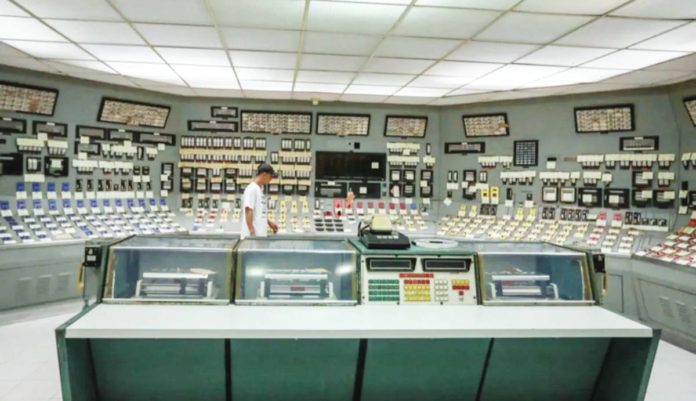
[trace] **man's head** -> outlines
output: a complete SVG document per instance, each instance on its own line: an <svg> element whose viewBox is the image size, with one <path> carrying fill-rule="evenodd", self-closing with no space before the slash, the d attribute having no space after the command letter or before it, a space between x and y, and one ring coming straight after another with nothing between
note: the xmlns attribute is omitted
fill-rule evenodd
<svg viewBox="0 0 696 401"><path fill-rule="evenodd" d="M256 182L260 185L265 185L269 183L272 179L275 173L273 167L267 163L263 163L258 166L257 171L257 175Z"/></svg>

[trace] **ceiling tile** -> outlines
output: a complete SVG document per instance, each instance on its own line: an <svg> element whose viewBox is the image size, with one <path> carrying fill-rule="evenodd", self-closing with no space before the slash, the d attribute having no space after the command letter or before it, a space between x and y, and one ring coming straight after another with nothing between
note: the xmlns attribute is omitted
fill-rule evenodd
<svg viewBox="0 0 696 401"><path fill-rule="evenodd" d="M686 53L680 52L648 51L646 50L621 50L614 53L583 65L584 67L601 68L636 69L641 69L648 66L686 55Z"/></svg>
<svg viewBox="0 0 696 401"><path fill-rule="evenodd" d="M24 53L17 49L4 43L0 42L0 60L4 59L15 58L25 58L30 57L28 54Z"/></svg>
<svg viewBox="0 0 696 401"><path fill-rule="evenodd" d="M395 74L367 73L359 73L353 81L354 84L363 85L392 86L401 86L406 84L413 79L416 75Z"/></svg>
<svg viewBox="0 0 696 401"><path fill-rule="evenodd" d="M297 75L296 82L324 83L343 84L344 86L349 83L354 78L355 74L348 72L339 72L317 71L300 70Z"/></svg>
<svg viewBox="0 0 696 401"><path fill-rule="evenodd" d="M84 43L117 44L127 44L144 45L145 43L142 39L128 24L120 22L104 22L45 19L44 21L70 39L75 42Z"/></svg>
<svg viewBox="0 0 696 401"><path fill-rule="evenodd" d="M236 68L235 70L238 76L241 81L292 81L294 76L294 71L285 69L272 69L250 68Z"/></svg>
<svg viewBox="0 0 696 401"><path fill-rule="evenodd" d="M547 15L510 12L499 19L475 38L482 40L519 42L544 44L552 41L564 34L590 21L592 17L561 15Z"/></svg>
<svg viewBox="0 0 696 401"><path fill-rule="evenodd" d="M462 39L471 37L495 19L500 13L496 11L480 10L450 9L427 7L413 7L393 32L395 35L447 38L460 38ZM356 24L357 28L362 25Z"/></svg>
<svg viewBox="0 0 696 401"><path fill-rule="evenodd" d="M4 58L0 59L0 64L19 68L48 72L56 73L60 72L53 67L47 64L28 57L21 58Z"/></svg>
<svg viewBox="0 0 696 401"><path fill-rule="evenodd" d="M633 17L656 18L691 19L696 18L696 2L689 0L634 0L625 6L620 8L610 15Z"/></svg>
<svg viewBox="0 0 696 401"><path fill-rule="evenodd" d="M405 95L401 96L393 96L386 99L383 103L390 104L402 104L421 105L425 105L437 99L437 97L429 97L417 95ZM417 93L415 92L408 92L411 93Z"/></svg>
<svg viewBox="0 0 696 401"><path fill-rule="evenodd" d="M416 38L398 37L388 37L381 43L376 52L376 56L395 57L418 58L431 59L438 59L442 57L460 44L460 41L455 40Z"/></svg>
<svg viewBox="0 0 696 401"><path fill-rule="evenodd" d="M634 71L632 72L611 78L605 81L606 83L646 85L658 85L667 81L671 81L688 78L691 74L678 71Z"/></svg>
<svg viewBox="0 0 696 401"><path fill-rule="evenodd" d="M691 54L693 55L685 56L680 58L657 64L653 66L648 67L647 70L682 71L691 72L696 71L696 54Z"/></svg>
<svg viewBox="0 0 696 401"><path fill-rule="evenodd" d="M155 49L168 64L186 64L195 65L218 66L229 66L229 61L224 51L223 50L203 49L182 48L162 47L156 47Z"/></svg>
<svg viewBox="0 0 696 401"><path fill-rule="evenodd" d="M456 76L461 77L470 77L474 78L482 76L503 66L503 64L469 62L448 61L441 61L431 68L426 73L430 75Z"/></svg>
<svg viewBox="0 0 696 401"><path fill-rule="evenodd" d="M491 92L485 93L479 93L466 94L464 95L443 97L435 100L430 104L439 106L460 105L472 103L485 102L491 96Z"/></svg>
<svg viewBox="0 0 696 401"><path fill-rule="evenodd" d="M114 5L129 21L140 22L186 24L213 25L205 5L205 1L191 0L111 0Z"/></svg>
<svg viewBox="0 0 696 401"><path fill-rule="evenodd" d="M540 47L536 45L519 44L494 42L469 41L456 50L447 57L448 60L471 61L496 62L501 63L508 63L514 61Z"/></svg>
<svg viewBox="0 0 696 401"><path fill-rule="evenodd" d="M552 75L566 69L563 67L536 66L517 65L508 65L474 81L466 86L467 89L479 89L506 90L518 88L535 81Z"/></svg>
<svg viewBox="0 0 696 401"><path fill-rule="evenodd" d="M394 96L406 96L429 97L439 97L444 95L452 89L450 88L426 88L420 87L411 86L400 89Z"/></svg>
<svg viewBox="0 0 696 401"><path fill-rule="evenodd" d="M103 63L99 61L77 60L57 60L53 61L47 61L47 63L64 72L69 74L78 73L83 73L86 71L94 72L96 71L106 73L114 74L115 71Z"/></svg>
<svg viewBox="0 0 696 401"><path fill-rule="evenodd" d="M94 58L74 44L66 43L27 41L6 41L4 42L18 49L35 57L42 58L57 59L95 60Z"/></svg>
<svg viewBox="0 0 696 401"><path fill-rule="evenodd" d="M68 42L66 39L45 25L33 18L11 17L6 17L0 16L0 39L32 40L43 41Z"/></svg>
<svg viewBox="0 0 696 401"><path fill-rule="evenodd" d="M474 8L497 10L505 10L509 9L520 1L518 0L417 0L416 6L438 6L451 7Z"/></svg>
<svg viewBox="0 0 696 401"><path fill-rule="evenodd" d="M147 63L163 63L162 59L150 48L145 46L105 45L82 45L83 48L100 59L106 61L140 62Z"/></svg>
<svg viewBox="0 0 696 401"><path fill-rule="evenodd" d="M615 49L579 47L555 46L547 46L529 55L518 60L517 63L528 64L554 65L565 66L576 66L603 56L615 51Z"/></svg>
<svg viewBox="0 0 696 401"><path fill-rule="evenodd" d="M325 70L348 71L358 71L367 59L366 57L352 56L341 56L327 55L307 54L306 53L301 56L300 66L304 69Z"/></svg>
<svg viewBox="0 0 696 401"><path fill-rule="evenodd" d="M336 84L318 83L314 83L296 82L294 88L295 91L302 92L314 92L337 93L342 93L346 87L346 84Z"/></svg>
<svg viewBox="0 0 696 401"><path fill-rule="evenodd" d="M255 99L288 99L292 97L292 93L288 90L274 90L278 87L272 87L268 90L251 90L245 89L244 93L246 98ZM262 88L266 85L261 85Z"/></svg>
<svg viewBox="0 0 696 401"><path fill-rule="evenodd" d="M141 88L145 90L152 91L160 93L170 94L182 96L196 96L196 92L192 89L187 87L172 86L164 85L140 85Z"/></svg>
<svg viewBox="0 0 696 401"><path fill-rule="evenodd" d="M636 49L665 50L696 52L696 22L691 23L640 43L632 47Z"/></svg>
<svg viewBox="0 0 696 401"><path fill-rule="evenodd" d="M30 16L20 8L13 4L8 0L0 0L0 16L20 16L26 17Z"/></svg>
<svg viewBox="0 0 696 401"><path fill-rule="evenodd" d="M530 83L526 87L543 87L567 85L582 83L595 82L628 72L630 70L620 69L606 69L584 68L573 68Z"/></svg>
<svg viewBox="0 0 696 401"><path fill-rule="evenodd" d="M231 49L277 51L296 52L298 47L300 34L299 31L266 30L260 29L225 28L222 31L227 47Z"/></svg>
<svg viewBox="0 0 696 401"><path fill-rule="evenodd" d="M409 59L399 58L393 58L373 57L364 68L363 71L370 72L398 73L413 74L419 74L434 63L434 60Z"/></svg>
<svg viewBox="0 0 696 401"><path fill-rule="evenodd" d="M155 24L135 24L135 28L141 33L150 44L158 46L158 45L186 47L195 47L218 48L222 47L218 34L214 28L208 27Z"/></svg>
<svg viewBox="0 0 696 401"><path fill-rule="evenodd" d="M57 1L37 0L16 0L17 3L21 5L40 18L55 18L74 19L119 21L122 19L115 10L104 0L61 0Z"/></svg>
<svg viewBox="0 0 696 401"><path fill-rule="evenodd" d="M180 85L184 84L169 66L162 64L134 63L121 62L108 62L107 64L112 68L122 74L128 76L161 82L165 82Z"/></svg>
<svg viewBox="0 0 696 401"><path fill-rule="evenodd" d="M345 92L347 94L373 95L392 95L401 88L397 86L385 86L363 85L357 85L353 84L348 87Z"/></svg>
<svg viewBox="0 0 696 401"><path fill-rule="evenodd" d="M394 4L409 5L411 2L411 0L359 0L360 3L369 3L390 4ZM344 2L356 2L356 0L312 0L315 1L323 1Z"/></svg>
<svg viewBox="0 0 696 401"><path fill-rule="evenodd" d="M383 34L390 30L406 8L405 6L397 5L372 4L340 2L328 2L314 1L310 3L309 17L307 25L307 30L314 31L347 32L367 34Z"/></svg>
<svg viewBox="0 0 696 401"><path fill-rule="evenodd" d="M365 35L337 33L306 32L304 38L304 52L311 53L318 53L342 55L369 55L380 41L381 37L376 35Z"/></svg>
<svg viewBox="0 0 696 401"><path fill-rule="evenodd" d="M273 91L285 91L289 92L292 88L292 82L267 81L241 80L241 85L244 90Z"/></svg>
<svg viewBox="0 0 696 401"><path fill-rule="evenodd" d="M117 85L132 87L136 86L131 78L128 78L120 75L108 74L95 74L88 75L80 74L69 74L77 78L100 82Z"/></svg>
<svg viewBox="0 0 696 401"><path fill-rule="evenodd" d="M515 11L539 12L544 13L576 14L589 15L602 15L611 10L627 2L629 0L555 0L551 1L547 0L524 0L521 4L515 7Z"/></svg>
<svg viewBox="0 0 696 401"><path fill-rule="evenodd" d="M239 98L243 97L243 93L241 90L219 89L199 89L197 88L193 91L199 96L210 97Z"/></svg>
<svg viewBox="0 0 696 401"><path fill-rule="evenodd" d="M432 76L420 76L410 83L409 86L427 88L447 88L451 89L458 88L472 81L474 78L464 77L454 77Z"/></svg>
<svg viewBox="0 0 696 401"><path fill-rule="evenodd" d="M296 64L297 53L269 52L239 51L230 51L229 54L235 67L251 67L274 68L294 69Z"/></svg>
<svg viewBox="0 0 696 401"><path fill-rule="evenodd" d="M348 102L373 103L381 103L386 100L388 96L382 95L358 94L350 94L344 93L338 100Z"/></svg>
<svg viewBox="0 0 696 401"><path fill-rule="evenodd" d="M239 84L235 77L216 78L212 78L203 76L186 78L183 78L189 86L193 88L201 88L224 89L239 89Z"/></svg>
<svg viewBox="0 0 696 401"><path fill-rule="evenodd" d="M483 92L479 90L465 89L457 89L447 94L447 96L466 95L470 95L483 93Z"/></svg>
<svg viewBox="0 0 696 401"><path fill-rule="evenodd" d="M245 27L250 28L301 29L305 0L266 0L262 1L254 0L209 0L212 14L220 26Z"/></svg>
<svg viewBox="0 0 696 401"><path fill-rule="evenodd" d="M341 96L341 93L314 92L309 91L305 92L296 90L292 95L292 99L297 100L304 100L311 101L315 100L328 101L338 101Z"/></svg>
<svg viewBox="0 0 696 401"><path fill-rule="evenodd" d="M624 48L631 45L675 27L681 23L674 21L602 17L560 39L554 44L599 47Z"/></svg>
<svg viewBox="0 0 696 401"><path fill-rule="evenodd" d="M186 80L193 79L203 79L203 78L212 80L217 79L235 79L235 73L231 67L202 66L186 65L171 65L175 72L182 78Z"/></svg>

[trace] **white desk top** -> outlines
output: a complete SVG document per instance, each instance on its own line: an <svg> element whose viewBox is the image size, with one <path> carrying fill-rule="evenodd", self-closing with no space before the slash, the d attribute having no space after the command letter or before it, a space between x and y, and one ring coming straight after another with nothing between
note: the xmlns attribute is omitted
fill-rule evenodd
<svg viewBox="0 0 696 401"><path fill-rule="evenodd" d="M582 306L542 306L530 307L518 306L357 306L349 307L255 306L137 305L113 305L101 304L68 327L66 333L67 338L175 338L200 339L247 338L499 338L598 337L652 337L651 329L600 307Z"/></svg>

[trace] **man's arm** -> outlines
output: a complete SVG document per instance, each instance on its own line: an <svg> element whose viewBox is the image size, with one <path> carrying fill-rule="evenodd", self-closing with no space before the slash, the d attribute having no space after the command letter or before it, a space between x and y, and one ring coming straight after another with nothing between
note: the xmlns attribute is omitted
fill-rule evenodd
<svg viewBox="0 0 696 401"><path fill-rule="evenodd" d="M254 211L251 207L246 207L245 210L245 221L249 230L249 232L251 236L255 236L256 234L255 229L253 224L254 216Z"/></svg>
<svg viewBox="0 0 696 401"><path fill-rule="evenodd" d="M272 221L273 220L268 219L267 222L268 226L270 227L274 234L278 232L278 228L277 224Z"/></svg>

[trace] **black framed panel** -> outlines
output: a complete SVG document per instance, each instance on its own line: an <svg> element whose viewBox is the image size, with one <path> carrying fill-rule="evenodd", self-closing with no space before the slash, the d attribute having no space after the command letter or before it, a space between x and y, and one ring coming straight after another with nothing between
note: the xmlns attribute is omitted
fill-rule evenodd
<svg viewBox="0 0 696 401"><path fill-rule="evenodd" d="M576 133L600 133L617 132L634 131L635 127L634 104L620 104L618 105L612 105L588 107L578 107L574 108L575 122Z"/></svg>
<svg viewBox="0 0 696 401"><path fill-rule="evenodd" d="M620 151L654 151L659 150L659 136L644 136L640 137L620 137Z"/></svg>
<svg viewBox="0 0 696 401"><path fill-rule="evenodd" d="M13 118L7 117L2 117L0 120L0 133L7 134L26 134L26 120L22 119Z"/></svg>
<svg viewBox="0 0 696 401"><path fill-rule="evenodd" d="M472 154L485 153L486 146L486 142L480 141L482 142L449 142L445 143L445 154Z"/></svg>
<svg viewBox="0 0 696 401"><path fill-rule="evenodd" d="M75 154L84 153L91 155L96 155L94 156L100 155L101 149L101 145L98 143L91 143L87 144L78 142L75 142Z"/></svg>
<svg viewBox="0 0 696 401"><path fill-rule="evenodd" d="M100 122L105 122L133 126L139 126L157 128L165 128L171 109L169 106L125 100L107 97L103 97L101 103L97 120Z"/></svg>
<svg viewBox="0 0 696 401"><path fill-rule="evenodd" d="M76 128L76 138L78 139L82 137L86 137L91 139L100 140L108 140L109 138L108 133L108 129L101 127L78 125Z"/></svg>
<svg viewBox="0 0 696 401"><path fill-rule="evenodd" d="M684 105L693 125L696 126L696 96L691 96L693 97L688 97L683 99Z"/></svg>
<svg viewBox="0 0 696 401"><path fill-rule="evenodd" d="M394 115L387 115L385 123L384 136L387 137L415 138L422 138L426 137L428 118L427 116L416 116Z"/></svg>
<svg viewBox="0 0 696 401"><path fill-rule="evenodd" d="M144 144L152 144L157 145L162 144L170 146L174 146L176 143L176 136L172 134L143 132L137 132L137 143Z"/></svg>
<svg viewBox="0 0 696 401"><path fill-rule="evenodd" d="M485 137L510 136L507 113L494 113L492 114L463 115L462 120L465 136L470 137Z"/></svg>
<svg viewBox="0 0 696 401"><path fill-rule="evenodd" d="M59 123L43 121L32 121L32 131L35 136L39 133L44 133L51 137L67 137L68 125L64 123Z"/></svg>
<svg viewBox="0 0 696 401"><path fill-rule="evenodd" d="M603 201L602 192L602 188L589 188L585 187L578 189L578 205L582 207L591 208L602 207Z"/></svg>
<svg viewBox="0 0 696 401"><path fill-rule="evenodd" d="M321 135L350 136L369 136L369 131L371 118L370 114L331 113L317 113L316 120L316 134Z"/></svg>
<svg viewBox="0 0 696 401"><path fill-rule="evenodd" d="M312 131L312 118L313 116L311 112L294 112L272 111L241 110L241 132L246 133L273 134L295 134L310 135Z"/></svg>
<svg viewBox="0 0 696 401"><path fill-rule="evenodd" d="M129 141L133 142L135 139L135 132L131 131L122 130L116 129L108 129L108 139L111 141Z"/></svg>
<svg viewBox="0 0 696 401"><path fill-rule="evenodd" d="M29 114L51 116L54 114L59 92L55 89L18 83L5 81L0 81L0 110L5 110L13 112Z"/></svg>
<svg viewBox="0 0 696 401"><path fill-rule="evenodd" d="M188 130L191 131L219 132L238 132L238 123L233 121L219 121L197 120L188 120Z"/></svg>
<svg viewBox="0 0 696 401"><path fill-rule="evenodd" d="M222 106L211 106L211 117L216 118L229 119L233 119L238 118L239 114L238 113L238 107Z"/></svg>
<svg viewBox="0 0 696 401"><path fill-rule="evenodd" d="M531 167L538 166L539 152L538 145L539 147L539 140L518 140L514 142L513 165L520 167Z"/></svg>

